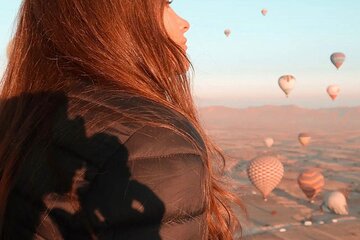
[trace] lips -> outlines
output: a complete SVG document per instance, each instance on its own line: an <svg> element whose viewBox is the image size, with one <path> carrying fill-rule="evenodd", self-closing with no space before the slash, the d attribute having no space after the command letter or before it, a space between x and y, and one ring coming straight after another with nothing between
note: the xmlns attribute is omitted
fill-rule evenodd
<svg viewBox="0 0 360 240"><path fill-rule="evenodd" d="M186 51L187 49L188 48L186 42L187 44L187 39L185 39L182 44L183 47Z"/></svg>

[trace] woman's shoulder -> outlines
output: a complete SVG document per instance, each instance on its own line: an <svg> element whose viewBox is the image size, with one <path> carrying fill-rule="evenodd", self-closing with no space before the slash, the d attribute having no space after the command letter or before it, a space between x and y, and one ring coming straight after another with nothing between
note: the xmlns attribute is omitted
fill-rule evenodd
<svg viewBox="0 0 360 240"><path fill-rule="evenodd" d="M72 91L66 94L65 102L62 104L63 108L57 118L57 123L61 119L58 131L63 137L64 129L69 127L74 119L81 122L82 127L77 127L77 131L71 130L66 130L73 133L69 135L68 141L74 141L74 132L81 130L88 137L100 134L115 137L119 144L126 145L130 158L158 157L175 154L200 154L198 147L203 148L204 144L200 135L189 121L183 116L175 111L140 96L136 96L125 93L121 94L104 89L91 90L84 88L79 88L75 91ZM144 123L141 119L147 119L156 124ZM161 124L166 120L168 124Z"/></svg>

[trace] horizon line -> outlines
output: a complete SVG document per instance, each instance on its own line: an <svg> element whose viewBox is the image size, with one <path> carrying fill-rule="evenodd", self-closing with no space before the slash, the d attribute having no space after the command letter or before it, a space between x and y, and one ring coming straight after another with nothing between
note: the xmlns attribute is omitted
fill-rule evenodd
<svg viewBox="0 0 360 240"><path fill-rule="evenodd" d="M199 109L211 108L215 108L218 107L231 109L240 110L254 108L264 108L269 107L284 108L289 107L303 109L314 110L333 109L345 109L360 108L360 105L352 106L343 106L323 107L315 107L313 108L309 107L305 107L293 104L276 105L274 104L265 104L263 105L254 106L240 107L232 107L224 105L212 105L202 106L198 106Z"/></svg>

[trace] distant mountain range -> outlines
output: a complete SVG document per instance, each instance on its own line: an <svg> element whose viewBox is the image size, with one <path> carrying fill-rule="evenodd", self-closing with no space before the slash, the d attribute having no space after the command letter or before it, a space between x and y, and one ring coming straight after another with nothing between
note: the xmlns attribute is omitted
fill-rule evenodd
<svg viewBox="0 0 360 240"><path fill-rule="evenodd" d="M221 106L215 106L200 108L199 111L200 117L206 128L216 128L221 129L225 128L248 129L268 129L294 132L298 132L300 129L304 131L335 131L360 131L360 106L356 107L343 107L335 108L313 109L307 109L292 105L284 106L268 106L256 107L252 107L241 109L232 108Z"/></svg>

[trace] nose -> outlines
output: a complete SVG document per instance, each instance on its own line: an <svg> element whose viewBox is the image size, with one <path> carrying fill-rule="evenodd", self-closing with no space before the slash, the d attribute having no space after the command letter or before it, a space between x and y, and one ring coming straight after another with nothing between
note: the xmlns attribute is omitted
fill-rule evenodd
<svg viewBox="0 0 360 240"><path fill-rule="evenodd" d="M188 31L190 28L190 23L186 20L182 18L181 19L182 23L181 24L181 29L182 29L184 33Z"/></svg>
<svg viewBox="0 0 360 240"><path fill-rule="evenodd" d="M184 28L186 33L190 28L190 24L187 20L183 20L185 21L185 27Z"/></svg>

